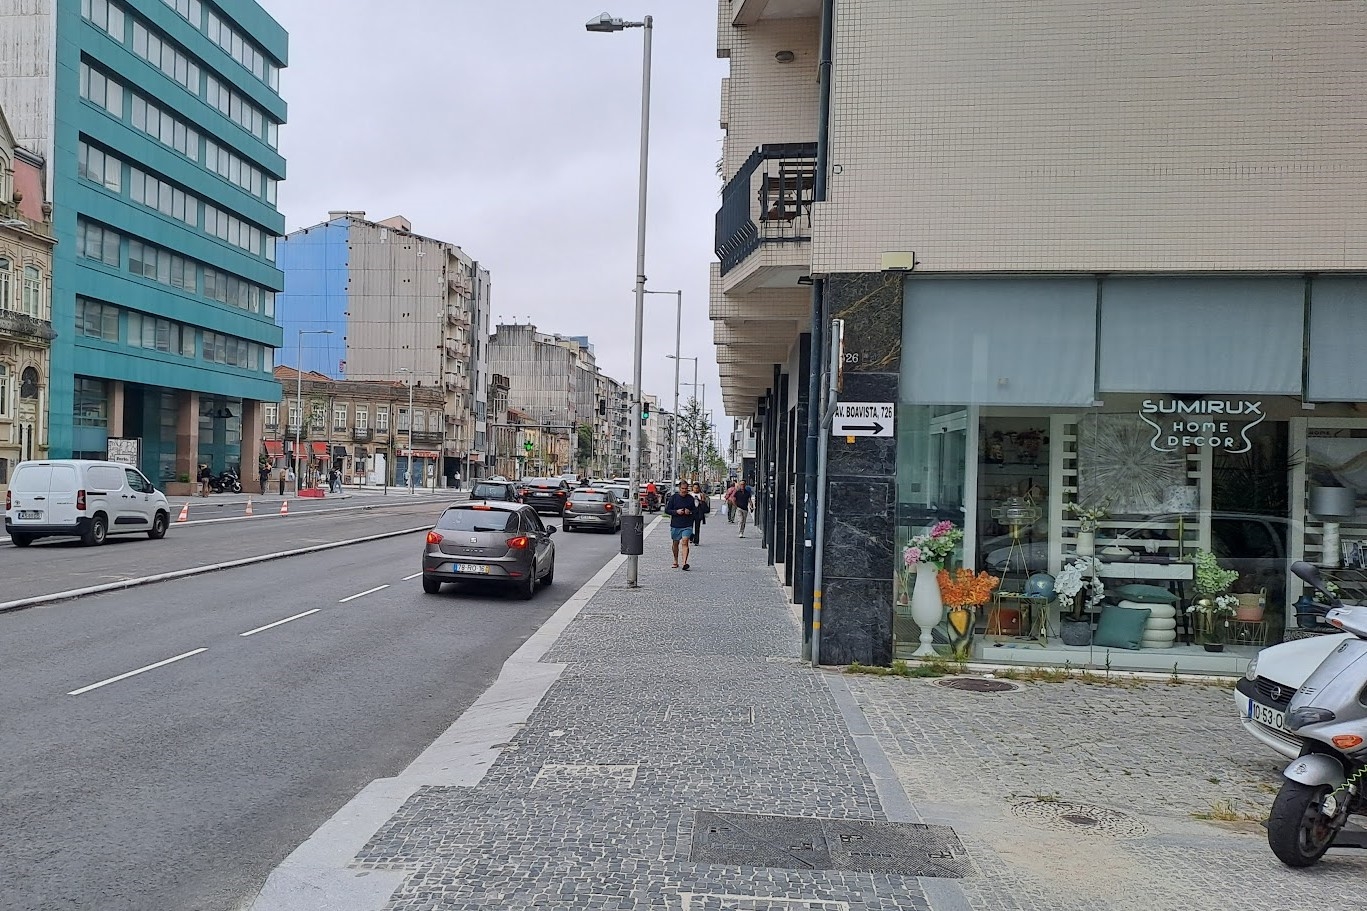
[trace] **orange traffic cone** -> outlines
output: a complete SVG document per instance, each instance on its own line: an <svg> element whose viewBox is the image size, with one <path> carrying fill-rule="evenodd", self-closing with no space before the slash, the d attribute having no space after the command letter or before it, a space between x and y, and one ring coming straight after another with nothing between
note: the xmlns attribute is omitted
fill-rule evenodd
<svg viewBox="0 0 1367 911"><path fill-rule="evenodd" d="M188 519L188 502L183 504L183 505L178 517L177 522L186 522Z"/></svg>
<svg viewBox="0 0 1367 911"><path fill-rule="evenodd" d="M280 516L285 517L289 514L288 504L288 500L282 500L282 502L279 514Z"/></svg>
<svg viewBox="0 0 1367 911"><path fill-rule="evenodd" d="M245 516L253 516L253 505L250 496L246 504L245 512Z"/></svg>

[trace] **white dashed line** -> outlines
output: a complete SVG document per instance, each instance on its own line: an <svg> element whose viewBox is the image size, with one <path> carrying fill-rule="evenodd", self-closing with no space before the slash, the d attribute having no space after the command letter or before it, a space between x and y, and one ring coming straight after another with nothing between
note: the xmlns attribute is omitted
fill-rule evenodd
<svg viewBox="0 0 1367 911"><path fill-rule="evenodd" d="M319 612L320 608L315 608L274 622L251 630L238 635L241 637L246 637L315 613Z"/></svg>
<svg viewBox="0 0 1367 911"><path fill-rule="evenodd" d="M390 586L386 584L356 594L340 600L338 603L346 603L364 596L373 593L383 590Z"/></svg>
<svg viewBox="0 0 1367 911"><path fill-rule="evenodd" d="M408 576L404 577L402 581L409 581L419 577L424 574L422 572L418 572Z"/></svg>
<svg viewBox="0 0 1367 911"><path fill-rule="evenodd" d="M121 674L70 692L66 695L79 695L90 691L181 660L198 654L208 650L206 648L201 648L122 674Z"/></svg>

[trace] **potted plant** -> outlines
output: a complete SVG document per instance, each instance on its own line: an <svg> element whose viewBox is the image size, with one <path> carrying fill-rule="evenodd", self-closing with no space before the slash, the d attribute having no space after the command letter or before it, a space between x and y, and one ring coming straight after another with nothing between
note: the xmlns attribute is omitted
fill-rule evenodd
<svg viewBox="0 0 1367 911"><path fill-rule="evenodd" d="M1187 608L1187 613L1195 615L1206 651L1214 652L1223 651L1228 625L1239 603L1237 596L1228 593L1229 588L1239 579L1239 572L1222 568L1213 553L1203 550L1192 554L1188 559L1194 566L1194 588L1198 597L1195 603Z"/></svg>
<svg viewBox="0 0 1367 911"><path fill-rule="evenodd" d="M932 631L942 618L943 606L936 574L956 552L963 539L963 531L948 521L941 521L932 526L928 532L913 537L903 549L902 555L904 568L915 568L916 579L911 598L911 615L920 630L920 645L912 657L927 657L936 655L932 645Z"/></svg>
<svg viewBox="0 0 1367 911"><path fill-rule="evenodd" d="M976 622L976 609L987 601L1000 581L999 577L983 572L976 573L961 567L952 574L942 568L937 575L938 586L942 598L947 607L947 620L948 636L953 656L957 659L964 660L970 656L974 629Z"/></svg>
<svg viewBox="0 0 1367 911"><path fill-rule="evenodd" d="M1065 645L1086 645L1090 643L1091 630L1086 608L1096 608L1104 598L1105 588L1097 572L1099 566L1098 561L1090 556L1080 556L1066 562L1054 580L1054 590L1061 606L1071 606L1069 614L1060 618L1060 636Z"/></svg>
<svg viewBox="0 0 1367 911"><path fill-rule="evenodd" d="M1066 508L1078 518L1079 526L1075 549L1078 556L1083 557L1091 557L1095 552L1095 534L1099 527L1100 521L1108 516L1104 502L1094 507L1084 507L1076 502L1068 503Z"/></svg>

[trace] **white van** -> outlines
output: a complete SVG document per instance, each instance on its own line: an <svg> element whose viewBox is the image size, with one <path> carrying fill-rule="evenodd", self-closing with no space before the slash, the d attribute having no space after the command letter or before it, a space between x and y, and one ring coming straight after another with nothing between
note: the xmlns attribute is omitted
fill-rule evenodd
<svg viewBox="0 0 1367 911"><path fill-rule="evenodd" d="M42 536L79 536L85 545L100 545L111 534L146 533L151 540L163 538L169 526L170 512L167 498L138 470L122 463L88 460L22 461L14 470L6 496L5 529L15 546L24 547Z"/></svg>

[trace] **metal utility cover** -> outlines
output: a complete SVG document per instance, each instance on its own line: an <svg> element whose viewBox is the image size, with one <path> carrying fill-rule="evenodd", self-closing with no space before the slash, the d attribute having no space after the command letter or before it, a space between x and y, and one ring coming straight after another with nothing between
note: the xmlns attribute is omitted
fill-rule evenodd
<svg viewBox="0 0 1367 911"><path fill-rule="evenodd" d="M848 819L825 819L697 811L690 860L700 863L805 870L832 870L912 876L961 878L971 871L968 855L953 829L941 826Z"/></svg>

